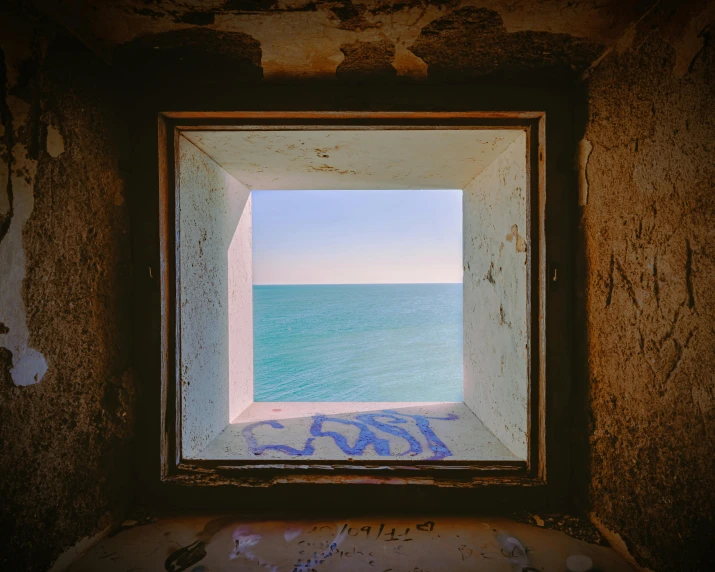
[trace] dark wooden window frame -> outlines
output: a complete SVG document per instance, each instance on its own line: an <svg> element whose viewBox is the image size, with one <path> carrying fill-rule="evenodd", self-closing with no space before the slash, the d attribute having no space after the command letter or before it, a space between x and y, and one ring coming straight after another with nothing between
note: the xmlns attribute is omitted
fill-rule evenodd
<svg viewBox="0 0 715 572"><path fill-rule="evenodd" d="M368 482L391 484L421 484L459 487L478 484L495 484L533 487L546 484L546 367L547 314L546 183L546 112L277 112L249 112L171 112L159 114L158 124L161 342L161 481L166 483L219 484L250 486L264 486L273 482L292 483L362 484ZM175 162L179 134L185 130L255 129L265 130L296 129L342 129L357 128L382 129L440 128L455 129L524 129L527 136L527 230L531 247L527 253L527 278L531 287L527 298L529 322L528 412L528 458L526 462L389 461L330 461L290 460L268 463L264 461L186 461L181 458L180 397L179 390L177 296L178 290L176 224L176 193Z"/></svg>

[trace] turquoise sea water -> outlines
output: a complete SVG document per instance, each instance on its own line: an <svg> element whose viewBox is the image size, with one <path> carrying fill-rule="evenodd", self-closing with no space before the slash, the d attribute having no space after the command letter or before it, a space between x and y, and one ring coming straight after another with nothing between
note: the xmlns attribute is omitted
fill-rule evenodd
<svg viewBox="0 0 715 572"><path fill-rule="evenodd" d="M462 284L381 284L377 285L300 285L254 286L254 401L462 401Z"/></svg>

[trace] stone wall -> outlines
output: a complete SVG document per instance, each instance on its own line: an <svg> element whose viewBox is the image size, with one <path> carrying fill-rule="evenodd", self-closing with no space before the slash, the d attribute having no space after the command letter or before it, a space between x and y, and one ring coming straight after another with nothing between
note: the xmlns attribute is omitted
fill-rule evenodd
<svg viewBox="0 0 715 572"><path fill-rule="evenodd" d="M715 499L715 301L715 50L712 44L715 18L714 6L693 2L675 9L662 6L647 16L621 45L595 68L589 82L589 112L584 147L583 227L585 276L586 346L591 413L589 498L595 519L620 537L639 564L655 570L704 570L713 567L715 556L711 547Z"/></svg>
<svg viewBox="0 0 715 572"><path fill-rule="evenodd" d="M117 150L118 115L103 88L102 64L79 43L4 5L0 12L0 323L0 537L2 569L44 570L69 546L112 525L129 497L130 458L128 452L134 416L134 386L131 366L130 327L131 278L129 213Z"/></svg>

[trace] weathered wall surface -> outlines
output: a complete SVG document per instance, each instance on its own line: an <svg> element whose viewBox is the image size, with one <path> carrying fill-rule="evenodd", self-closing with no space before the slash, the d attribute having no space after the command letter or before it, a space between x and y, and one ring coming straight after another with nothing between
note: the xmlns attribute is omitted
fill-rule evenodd
<svg viewBox="0 0 715 572"><path fill-rule="evenodd" d="M590 433L591 459L590 499L594 516L607 528L619 534L639 563L654 570L711 570L715 562L712 546L715 508L715 310L715 50L712 42L715 18L713 4L691 2L688 6L654 11L625 40L632 43L608 56L594 71L589 84L589 113L585 149L591 149L584 173L588 191L583 213L586 266L586 327L592 425Z"/></svg>
<svg viewBox="0 0 715 572"><path fill-rule="evenodd" d="M111 121L114 112L97 86L101 83L95 56L73 41L54 36L3 4L0 14L0 315L0 556L3 570L45 570L65 548L106 528L121 511L129 492L130 458L127 451L133 420L134 387L130 363L129 308L131 300L128 213Z"/></svg>
<svg viewBox="0 0 715 572"><path fill-rule="evenodd" d="M217 66L233 63L249 76L248 63L260 66L257 73L267 79L294 78L330 78L351 79L389 80L395 78L426 79L461 79L493 73L519 73L556 68L570 73L584 68L640 14L648 2L629 0L605 5L597 0L538 2L527 0L448 0L440 2L367 0L356 2L349 0L205 0L200 3L154 0L148 6L146 0L76 0L49 8L66 26L109 60L114 58L114 48L123 45L131 49L149 48L145 57L161 59L183 51L185 67L196 63L198 53L204 53L204 66L209 60ZM239 54L246 59L241 65L236 58ZM39 4L57 4L39 0Z"/></svg>

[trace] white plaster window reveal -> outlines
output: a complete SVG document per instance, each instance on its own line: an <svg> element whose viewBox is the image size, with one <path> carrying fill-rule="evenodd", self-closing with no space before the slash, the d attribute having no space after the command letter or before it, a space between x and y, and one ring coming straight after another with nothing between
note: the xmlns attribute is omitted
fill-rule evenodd
<svg viewBox="0 0 715 572"><path fill-rule="evenodd" d="M188 460L343 460L494 461L523 462L527 460L529 293L527 204L528 196L526 131L520 129L346 129L185 131L179 138L177 164L177 272L179 279L177 314L181 407L181 457ZM464 403L253 403L253 342L251 194L251 190L463 189L463 325Z"/></svg>

